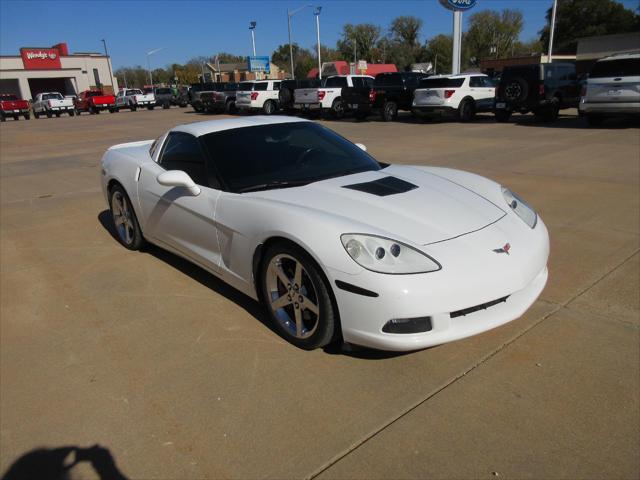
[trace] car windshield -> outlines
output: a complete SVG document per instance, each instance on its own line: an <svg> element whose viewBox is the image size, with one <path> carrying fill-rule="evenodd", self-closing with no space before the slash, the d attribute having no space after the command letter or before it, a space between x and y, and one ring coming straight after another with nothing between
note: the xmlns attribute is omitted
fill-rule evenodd
<svg viewBox="0 0 640 480"><path fill-rule="evenodd" d="M419 84L419 88L449 88L460 87L463 85L465 78L449 78L446 77L442 78L432 78L422 79Z"/></svg>
<svg viewBox="0 0 640 480"><path fill-rule="evenodd" d="M627 59L608 60L596 62L589 76L591 78L621 77L626 76L640 76L640 58L625 58Z"/></svg>
<svg viewBox="0 0 640 480"><path fill-rule="evenodd" d="M221 179L230 191L238 193L306 184L316 181L366 171L375 171L383 168L374 158L355 145L329 129L313 122L293 122L226 130L205 135L200 138L210 155Z"/></svg>
<svg viewBox="0 0 640 480"><path fill-rule="evenodd" d="M90 97L98 96L102 96L104 94L100 91L89 91L88 93L87 91L87 96Z"/></svg>
<svg viewBox="0 0 640 480"><path fill-rule="evenodd" d="M43 94L42 99L45 100L62 100L63 98L61 94L57 93L51 93L47 94Z"/></svg>
<svg viewBox="0 0 640 480"><path fill-rule="evenodd" d="M135 90L129 90L127 93L127 95L137 95L142 94L142 91L138 89L133 89Z"/></svg>
<svg viewBox="0 0 640 480"><path fill-rule="evenodd" d="M239 84L238 90L241 91L251 91L253 90L254 82L243 82Z"/></svg>

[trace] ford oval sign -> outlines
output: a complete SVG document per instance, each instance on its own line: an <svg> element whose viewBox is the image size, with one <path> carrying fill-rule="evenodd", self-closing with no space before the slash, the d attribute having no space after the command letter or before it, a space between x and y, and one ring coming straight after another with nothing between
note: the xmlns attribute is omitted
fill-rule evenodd
<svg viewBox="0 0 640 480"><path fill-rule="evenodd" d="M440 0L440 3L446 8L450 10L457 11L464 11L468 10L472 8L477 4L477 0Z"/></svg>

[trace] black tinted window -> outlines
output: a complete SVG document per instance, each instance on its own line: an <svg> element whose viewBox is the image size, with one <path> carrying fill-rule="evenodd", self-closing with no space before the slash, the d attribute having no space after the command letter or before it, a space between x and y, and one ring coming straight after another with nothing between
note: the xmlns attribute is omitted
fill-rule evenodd
<svg viewBox="0 0 640 480"><path fill-rule="evenodd" d="M484 77L470 77L469 82L469 86L472 87L484 87L485 85L484 81Z"/></svg>
<svg viewBox="0 0 640 480"><path fill-rule="evenodd" d="M156 94L160 94L162 95L167 94L171 94L172 93L171 89L167 88L157 88L155 92Z"/></svg>
<svg viewBox="0 0 640 480"><path fill-rule="evenodd" d="M464 82L464 78L427 78L420 81L419 88L452 88L461 87Z"/></svg>
<svg viewBox="0 0 640 480"><path fill-rule="evenodd" d="M265 83L255 83L254 86L253 90L256 91L266 91L268 86L268 83L264 82Z"/></svg>
<svg viewBox="0 0 640 480"><path fill-rule="evenodd" d="M252 91L254 83L252 82L243 82L239 84L238 90L243 91Z"/></svg>
<svg viewBox="0 0 640 480"><path fill-rule="evenodd" d="M236 83L228 83L224 85L222 90L225 91L234 91L238 90L238 86L240 86Z"/></svg>
<svg viewBox="0 0 640 480"><path fill-rule="evenodd" d="M381 74L375 77L374 86L381 86L398 85L402 83L401 78L399 74Z"/></svg>
<svg viewBox="0 0 640 480"><path fill-rule="evenodd" d="M325 87L329 88L332 87L346 87L348 86L347 79L346 77L331 77L327 79L325 83Z"/></svg>
<svg viewBox="0 0 640 480"><path fill-rule="evenodd" d="M600 61L595 64L590 74L590 78L616 77L629 76L640 76L640 58L629 58L625 59Z"/></svg>
<svg viewBox="0 0 640 480"><path fill-rule="evenodd" d="M380 165L368 154L327 128L312 122L295 122L233 129L207 134L201 138L214 163L221 178L232 191L237 192L261 185L282 182L307 182L359 172L380 169Z"/></svg>
<svg viewBox="0 0 640 480"><path fill-rule="evenodd" d="M205 164L198 141L195 137L189 134L180 132L172 132L165 143L159 163L165 170L181 170L187 173L196 184L208 186Z"/></svg>

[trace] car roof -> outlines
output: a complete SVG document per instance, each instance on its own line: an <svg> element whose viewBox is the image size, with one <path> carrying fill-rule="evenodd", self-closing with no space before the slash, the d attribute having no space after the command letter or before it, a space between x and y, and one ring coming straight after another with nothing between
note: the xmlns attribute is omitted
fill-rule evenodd
<svg viewBox="0 0 640 480"><path fill-rule="evenodd" d="M211 133L225 130L265 125L271 125L287 123L304 122L311 122L308 120L290 116L250 116L252 117L233 118L205 121L179 125L170 130L173 131L188 133L197 137Z"/></svg>

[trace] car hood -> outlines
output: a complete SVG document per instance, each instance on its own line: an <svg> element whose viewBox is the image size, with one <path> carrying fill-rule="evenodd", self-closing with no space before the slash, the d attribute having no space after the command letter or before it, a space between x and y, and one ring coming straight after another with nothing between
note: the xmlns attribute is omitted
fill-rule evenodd
<svg viewBox="0 0 640 480"><path fill-rule="evenodd" d="M379 171L365 172L316 182L300 187L254 192L252 196L304 207L348 219L360 226L371 225L371 232L359 231L350 233L364 233L385 232L392 237L422 245L439 242L479 230L495 222L506 215L505 211L480 195L447 179L413 167L392 165Z"/></svg>

